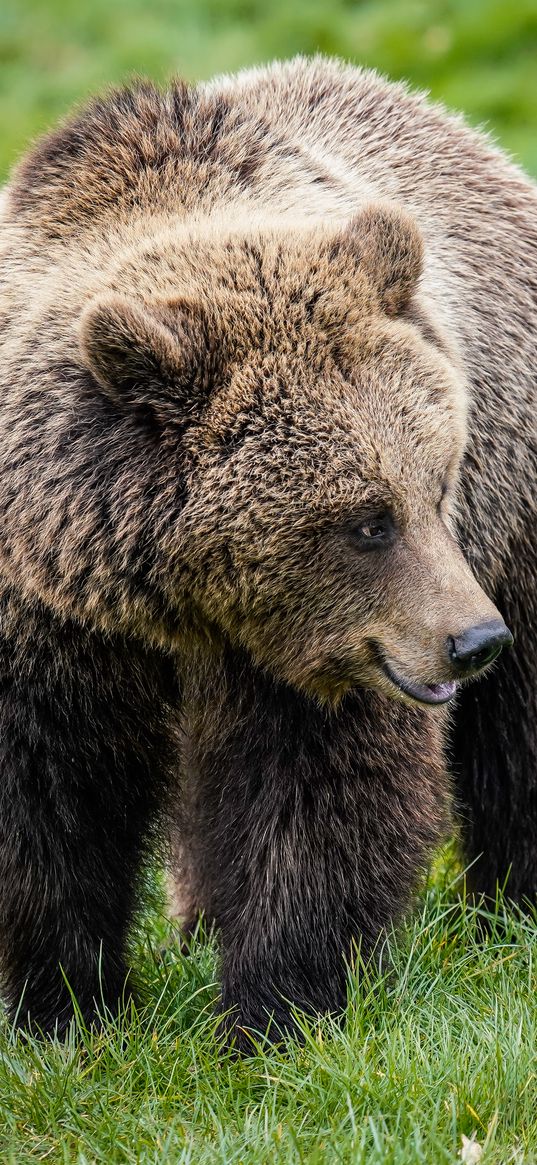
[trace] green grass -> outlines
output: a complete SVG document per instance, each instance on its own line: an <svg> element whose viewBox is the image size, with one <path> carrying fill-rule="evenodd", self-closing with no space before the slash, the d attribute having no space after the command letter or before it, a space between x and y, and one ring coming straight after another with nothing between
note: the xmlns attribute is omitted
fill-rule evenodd
<svg viewBox="0 0 537 1165"><path fill-rule="evenodd" d="M236 1061L218 1051L213 1005L217 989L216 951L211 943L195 943L191 955L181 955L177 948L158 954L167 926L156 915L148 919L139 957L147 1000L144 1014L131 1013L100 1036L80 1035L64 1044L19 1041L4 1028L0 1035L0 1159L4 1165L34 1162L121 1165L141 1162L168 1165L320 1165L325 1162L358 1165L438 1165L459 1162L463 1135L476 1138L483 1149L480 1165L533 1165L537 1160L537 920L518 917L500 903L487 940L480 937L477 911L459 898L451 860L446 860L424 893L414 918L385 952L385 971L374 973L360 969L351 977L346 1028L325 1020L317 1026L303 1023L305 1041Z"/></svg>
<svg viewBox="0 0 537 1165"><path fill-rule="evenodd" d="M362 0L221 0L75 0L2 0L0 14L0 179L29 142L76 102L108 83L123 80L136 71L163 80L176 71L192 79L294 53L324 51L378 68L396 78L404 77L452 106L465 110L473 123L487 123L503 145L537 175L537 3L530 0Z"/></svg>

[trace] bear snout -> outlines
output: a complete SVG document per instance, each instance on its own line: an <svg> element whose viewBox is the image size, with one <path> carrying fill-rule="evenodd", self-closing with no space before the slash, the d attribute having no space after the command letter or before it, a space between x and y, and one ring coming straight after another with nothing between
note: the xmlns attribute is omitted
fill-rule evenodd
<svg viewBox="0 0 537 1165"><path fill-rule="evenodd" d="M513 642L513 636L502 619L487 621L476 626L471 626L457 636L449 636L447 643L447 655L452 666L459 675L464 676L475 673L481 670L497 658L504 646L511 646Z"/></svg>

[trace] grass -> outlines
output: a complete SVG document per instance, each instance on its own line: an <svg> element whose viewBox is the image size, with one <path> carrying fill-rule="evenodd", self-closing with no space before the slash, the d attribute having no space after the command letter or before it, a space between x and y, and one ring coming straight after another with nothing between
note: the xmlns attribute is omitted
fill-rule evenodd
<svg viewBox="0 0 537 1165"><path fill-rule="evenodd" d="M148 918L139 956L147 999L144 1013L130 1012L98 1037L82 1033L64 1043L21 1042L4 1027L0 1035L0 1160L6 1165L40 1161L65 1165L156 1163L163 1165L332 1165L405 1165L459 1163L463 1136L482 1146L480 1165L533 1165L537 1160L537 921L511 912L500 900L486 941L481 936L478 911L459 897L461 885L448 856L425 891L414 918L387 946L384 973L359 968L350 978L346 1028L325 1019L316 1026L303 1021L304 1041L237 1061L220 1052L214 1034L213 1004L217 989L217 953L211 942L195 943L189 956L171 948L164 956L158 953L168 925L156 914Z"/></svg>
<svg viewBox="0 0 537 1165"><path fill-rule="evenodd" d="M535 80L537 53L537 4L531 0L394 0L270 0L133 0L3 0L0 10L0 179L31 140L79 100L108 84L141 72L163 81L175 71L193 79L286 55L323 51L378 68L396 78L403 77L451 105L465 111L473 123L486 123L504 146L537 175L537 87Z"/></svg>

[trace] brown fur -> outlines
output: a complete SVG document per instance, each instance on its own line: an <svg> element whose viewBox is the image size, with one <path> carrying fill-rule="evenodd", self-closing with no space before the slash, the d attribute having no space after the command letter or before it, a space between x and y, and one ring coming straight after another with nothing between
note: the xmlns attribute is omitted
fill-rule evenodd
<svg viewBox="0 0 537 1165"><path fill-rule="evenodd" d="M489 893L510 864L514 896L536 892L535 540L536 196L529 181L482 137L405 90L365 72L321 60L292 62L190 89L177 84L164 94L145 83L96 102L37 146L14 174L3 211L1 310L2 361L0 570L5 589L5 643L24 676L33 650L24 633L24 610L53 612L56 621L173 658L183 686L181 857L194 898L223 928L225 1002L237 1005L243 1023L260 1026L282 995L315 1008L341 1005L341 956L360 935L369 951L387 920L403 911L418 872L445 826L448 784L442 757L444 714L393 702L398 693L380 665L386 657L406 676L427 685L453 678L446 640L503 613L518 638L517 658L462 695L454 738L467 852L476 858L475 885ZM389 509L398 533L391 552L359 553L355 530ZM294 977L284 959L287 946L302 969ZM496 689L500 722L495 738L491 693Z"/></svg>

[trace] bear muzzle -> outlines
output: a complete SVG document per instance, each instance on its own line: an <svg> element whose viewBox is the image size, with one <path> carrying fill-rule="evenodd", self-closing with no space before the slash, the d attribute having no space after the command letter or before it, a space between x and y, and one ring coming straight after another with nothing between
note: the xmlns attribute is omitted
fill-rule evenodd
<svg viewBox="0 0 537 1165"><path fill-rule="evenodd" d="M452 666L460 673L462 677L476 673L481 670L496 659L503 647L513 645L513 636L502 619L490 620L468 629L458 636L448 638L448 656Z"/></svg>
<svg viewBox="0 0 537 1165"><path fill-rule="evenodd" d="M427 684L416 682L401 674L396 665L391 662L381 653L377 652L379 664L384 676L405 696L416 702L434 705L447 703L456 694L459 682L476 676L497 658L504 646L512 646L513 636L502 619L493 619L471 627L455 636L449 635L446 642L446 660L453 677L437 683Z"/></svg>

